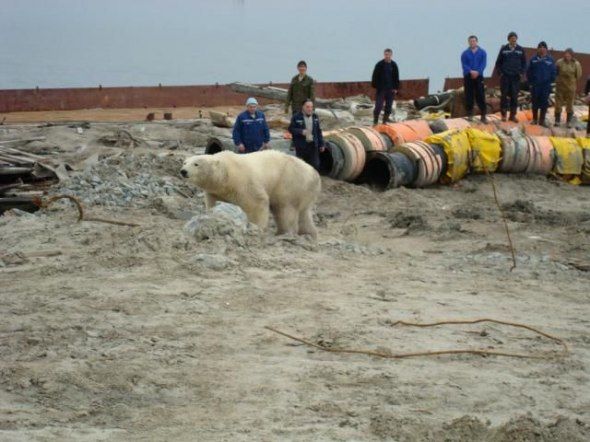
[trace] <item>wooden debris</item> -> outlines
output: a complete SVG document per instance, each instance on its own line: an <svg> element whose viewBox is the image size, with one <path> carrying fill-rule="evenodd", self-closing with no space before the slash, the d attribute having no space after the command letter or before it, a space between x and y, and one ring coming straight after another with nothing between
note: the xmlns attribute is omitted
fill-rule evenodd
<svg viewBox="0 0 590 442"><path fill-rule="evenodd" d="M217 127L232 128L235 122L235 119L231 118L226 114L221 112L215 111L209 111L209 115L213 125Z"/></svg>
<svg viewBox="0 0 590 442"><path fill-rule="evenodd" d="M287 89L270 86L260 86L246 83L236 82L230 84L230 87L233 91L251 96L260 97L282 102L285 102L287 97ZM329 107L335 103L343 101L339 99L328 99L316 98L315 103L316 107Z"/></svg>

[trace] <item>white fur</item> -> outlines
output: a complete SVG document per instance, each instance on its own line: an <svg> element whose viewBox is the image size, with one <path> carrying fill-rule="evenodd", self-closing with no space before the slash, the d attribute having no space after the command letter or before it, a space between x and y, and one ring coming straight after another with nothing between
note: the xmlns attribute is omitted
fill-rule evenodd
<svg viewBox="0 0 590 442"><path fill-rule="evenodd" d="M194 156L185 160L182 171L189 180L205 191L205 201L207 209L213 207L218 200L234 204L242 208L250 221L263 229L267 227L269 219L269 211L272 212L278 228L278 234L289 233L309 234L317 237L317 232L313 223L312 210L321 190L321 180L316 170L298 158L276 151L266 150L258 152L240 155L227 150L213 155Z"/></svg>

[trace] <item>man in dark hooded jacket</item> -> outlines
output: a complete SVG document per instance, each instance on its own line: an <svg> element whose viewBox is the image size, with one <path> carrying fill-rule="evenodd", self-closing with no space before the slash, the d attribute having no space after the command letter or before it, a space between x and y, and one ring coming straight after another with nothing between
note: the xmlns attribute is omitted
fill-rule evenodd
<svg viewBox="0 0 590 442"><path fill-rule="evenodd" d="M397 64L392 58L392 50L388 48L384 52L384 58L375 65L372 76L372 87L376 89L376 94L374 114L374 125L378 123L379 116L385 103L383 119L384 124L389 121L395 96L399 89L400 84L399 77L399 72Z"/></svg>
<svg viewBox="0 0 590 442"><path fill-rule="evenodd" d="M517 43L518 35L514 32L508 33L508 44L502 46L496 60L495 69L500 74L501 98L501 104L500 102L502 120L506 121L507 110L510 108L510 120L516 122L516 114L518 102L518 96L520 89L520 81L525 72L527 67L525 50Z"/></svg>

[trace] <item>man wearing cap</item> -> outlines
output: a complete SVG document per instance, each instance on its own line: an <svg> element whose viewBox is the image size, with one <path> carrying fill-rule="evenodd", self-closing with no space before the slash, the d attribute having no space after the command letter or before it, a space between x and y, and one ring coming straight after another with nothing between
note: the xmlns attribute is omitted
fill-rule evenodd
<svg viewBox="0 0 590 442"><path fill-rule="evenodd" d="M268 126L263 112L257 109L258 103L256 99L251 97L246 101L246 110L238 115L233 128L233 141L239 153L248 153L255 152L261 149L268 149L268 144L270 140L270 135Z"/></svg>
<svg viewBox="0 0 590 442"><path fill-rule="evenodd" d="M508 33L508 44L502 46L496 60L495 69L500 74L501 98L501 111L502 121L506 121L508 108L510 108L510 120L516 122L516 115L521 76L525 73L527 67L525 50L517 43L518 35L514 32Z"/></svg>
<svg viewBox="0 0 590 442"><path fill-rule="evenodd" d="M308 99L315 103L315 88L314 81L311 77L307 75L307 66L306 61L302 60L297 63L298 74L292 78L288 91L285 106L285 113L288 113L289 105L291 105L291 110L293 115L301 111L303 103Z"/></svg>
<svg viewBox="0 0 590 442"><path fill-rule="evenodd" d="M479 47L477 36L471 35L468 39L469 47L462 53L461 58L464 80L465 104L468 118L473 118L474 99L476 101L481 113L481 119L482 123L487 123L486 114L485 89L483 81L483 74L486 67L487 57L485 50Z"/></svg>
<svg viewBox="0 0 590 442"><path fill-rule="evenodd" d="M560 59L556 62L557 74L555 100L555 125L559 126L561 117L562 107L566 107L567 120L566 122L568 127L571 127L573 116L573 107L578 81L582 76L582 71L581 64L574 57L574 52L572 48L567 48L564 53L564 57Z"/></svg>
<svg viewBox="0 0 590 442"><path fill-rule="evenodd" d="M313 111L313 102L310 100L306 100L302 107L302 111L293 115L288 129L291 134L297 157L301 159L319 171L320 162L319 153L324 151L324 142L321 128L319 118Z"/></svg>
<svg viewBox="0 0 590 442"><path fill-rule="evenodd" d="M372 87L376 89L376 95L374 113L374 125L378 123L379 116L384 105L383 124L387 123L392 112L392 107L395 96L400 87L398 64L392 58L392 49L384 49L384 58L375 65L372 76Z"/></svg>
<svg viewBox="0 0 590 442"><path fill-rule="evenodd" d="M547 42L541 41L538 45L537 55L531 58L527 71L527 78L531 88L531 94L533 109L532 108L533 116L532 124L539 124L546 127L545 117L549 103L549 96L551 92L551 85L555 80L557 71L555 63L552 57L548 53Z"/></svg>

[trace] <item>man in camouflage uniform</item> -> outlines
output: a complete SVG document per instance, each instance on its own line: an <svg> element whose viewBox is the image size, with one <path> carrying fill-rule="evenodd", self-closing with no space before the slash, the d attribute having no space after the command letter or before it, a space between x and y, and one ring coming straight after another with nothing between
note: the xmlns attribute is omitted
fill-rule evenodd
<svg viewBox="0 0 590 442"><path fill-rule="evenodd" d="M573 49L569 48L565 50L564 57L558 60L556 64L558 73L556 81L555 108L555 124L557 127L560 123L562 109L565 105L567 116L567 126L571 127L573 116L573 107L578 81L582 75L582 70L581 65L574 57Z"/></svg>
<svg viewBox="0 0 590 442"><path fill-rule="evenodd" d="M297 66L299 74L293 77L290 84L285 105L285 113L288 113L290 105L291 107L292 115L302 112L302 106L308 99L315 103L315 88L314 81L311 77L307 75L307 66L306 62L302 60L298 64Z"/></svg>

